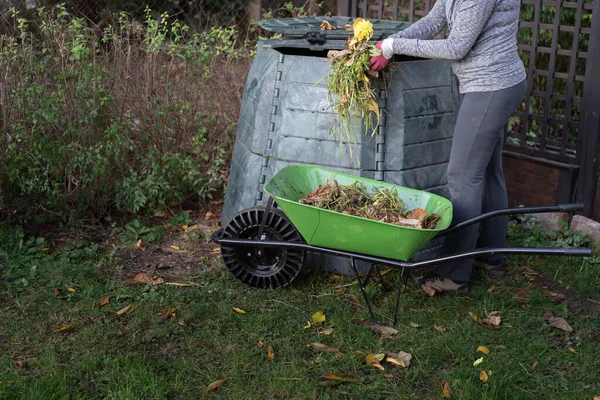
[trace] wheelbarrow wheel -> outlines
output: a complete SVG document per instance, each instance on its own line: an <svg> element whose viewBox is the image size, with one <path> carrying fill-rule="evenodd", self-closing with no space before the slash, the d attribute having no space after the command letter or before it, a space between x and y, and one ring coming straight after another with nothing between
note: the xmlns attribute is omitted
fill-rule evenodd
<svg viewBox="0 0 600 400"><path fill-rule="evenodd" d="M291 249L249 247L239 246L221 246L222 258L225 265L234 277L246 285L253 288L277 288L285 286L293 281L299 273L302 267L304 259L304 251ZM262 240L294 242L303 242L303 238L281 210L272 207L267 218L262 237L258 237L262 219L265 211L265 207L253 207L244 210L234 216L224 229L222 237L231 239Z"/></svg>

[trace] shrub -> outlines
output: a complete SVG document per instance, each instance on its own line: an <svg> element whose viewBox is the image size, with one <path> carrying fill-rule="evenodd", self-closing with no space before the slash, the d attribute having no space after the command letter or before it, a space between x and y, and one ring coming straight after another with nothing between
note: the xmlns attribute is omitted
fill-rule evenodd
<svg viewBox="0 0 600 400"><path fill-rule="evenodd" d="M0 211L5 215L33 216L50 213L65 216L69 213L104 212L114 207L130 212L173 205L190 198L204 200L223 187L244 83L251 59L234 27L214 27L202 33L190 33L187 27L163 14L156 20L147 9L144 23L136 22L123 13L113 18L113 23L102 29L70 14L61 6L38 10L35 18L27 20L14 14L14 32L1 36L0 78L3 138L0 145Z"/></svg>

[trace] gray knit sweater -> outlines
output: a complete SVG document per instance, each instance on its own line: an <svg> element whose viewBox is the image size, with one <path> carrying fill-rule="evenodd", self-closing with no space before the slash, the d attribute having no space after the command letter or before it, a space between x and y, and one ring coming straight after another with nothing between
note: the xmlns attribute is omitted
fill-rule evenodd
<svg viewBox="0 0 600 400"><path fill-rule="evenodd" d="M451 60L452 70L458 78L461 93L501 90L516 85L526 78L526 72L517 52L517 34L520 12L520 0L437 0L430 12L424 17L406 29L385 39L382 47L384 55L388 59L394 54L404 54L417 57L443 59ZM431 40L447 26L451 29L447 39Z"/></svg>

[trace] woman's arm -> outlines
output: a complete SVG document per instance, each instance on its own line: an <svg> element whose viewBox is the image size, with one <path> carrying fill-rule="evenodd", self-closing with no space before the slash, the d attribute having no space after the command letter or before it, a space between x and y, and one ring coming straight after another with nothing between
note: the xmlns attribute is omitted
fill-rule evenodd
<svg viewBox="0 0 600 400"><path fill-rule="evenodd" d="M388 38L422 39L431 39L441 32L447 25L447 22L445 14L445 0L437 0L428 14L416 22L411 24L408 28L395 34L389 36Z"/></svg>
<svg viewBox="0 0 600 400"><path fill-rule="evenodd" d="M460 8L457 12L450 35L446 39L438 40L427 40L396 38L389 38L384 40L382 46L382 50L385 57L389 59L394 54L404 54L417 57L456 60L463 59L470 50L477 39L495 7L496 0L463 0L460 4Z"/></svg>

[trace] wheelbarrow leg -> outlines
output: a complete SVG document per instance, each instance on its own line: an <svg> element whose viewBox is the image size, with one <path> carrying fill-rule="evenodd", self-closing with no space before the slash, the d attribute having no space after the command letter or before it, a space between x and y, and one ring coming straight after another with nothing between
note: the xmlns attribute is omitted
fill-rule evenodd
<svg viewBox="0 0 600 400"><path fill-rule="evenodd" d="M370 302L366 293L364 284L360 276L356 267L356 261L354 257L351 257L351 263L360 289L362 293L369 312L371 317L371 320L375 322L376 321ZM373 265L372 264L369 271L370 273L373 266Z"/></svg>
<svg viewBox="0 0 600 400"><path fill-rule="evenodd" d="M394 317L393 322L393 326L397 325L398 320L398 316L401 297L401 296L408 281L408 275L407 273L405 277L405 269L403 266L400 271L400 281L397 293L397 297L396 301Z"/></svg>

